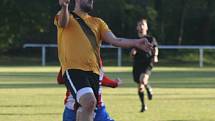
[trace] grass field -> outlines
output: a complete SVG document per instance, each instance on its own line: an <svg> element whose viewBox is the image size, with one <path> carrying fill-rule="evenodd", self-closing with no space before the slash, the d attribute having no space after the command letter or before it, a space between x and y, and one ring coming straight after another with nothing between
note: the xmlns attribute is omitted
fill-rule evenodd
<svg viewBox="0 0 215 121"><path fill-rule="evenodd" d="M151 101L147 101L148 107L148 111L144 113L139 113L140 105L137 94L136 84L132 81L131 70L129 67L119 68L108 67L105 68L106 74L113 78L117 77L121 77L123 81L123 85L117 89L103 88L103 97L108 111L113 118L117 121L215 121L215 68L184 68L180 67L174 68L165 68L163 67L155 68L150 81L154 90L154 99ZM65 91L65 87L56 84L56 74L58 70L58 67L0 67L0 121L61 121L63 109L63 100Z"/></svg>

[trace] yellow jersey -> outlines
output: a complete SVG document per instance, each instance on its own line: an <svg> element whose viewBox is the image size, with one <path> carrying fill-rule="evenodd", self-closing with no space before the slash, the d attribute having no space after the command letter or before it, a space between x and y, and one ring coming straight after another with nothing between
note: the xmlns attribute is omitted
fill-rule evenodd
<svg viewBox="0 0 215 121"><path fill-rule="evenodd" d="M54 21L54 23L57 27L57 35L58 51L58 55L59 59L62 69L62 74L64 74L65 70L72 69L79 69L85 71L92 71L97 74L99 74L99 66L97 62L96 56L95 56L93 48L90 43L90 42L79 24L72 15L70 15L69 22L68 26L64 28L60 27L59 23L58 25L58 20L59 16L57 14ZM101 45L102 39L105 33L111 30L109 28L107 25L102 19L88 15L83 15L76 13L80 16L91 29L95 35L96 39L98 45ZM97 50L99 54L100 48Z"/></svg>

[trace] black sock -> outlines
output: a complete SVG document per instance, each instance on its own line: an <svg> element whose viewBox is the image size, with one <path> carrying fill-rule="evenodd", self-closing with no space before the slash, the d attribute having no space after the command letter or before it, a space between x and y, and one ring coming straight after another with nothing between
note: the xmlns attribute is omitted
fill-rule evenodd
<svg viewBox="0 0 215 121"><path fill-rule="evenodd" d="M140 90L138 93L142 106L145 106L144 99L144 92L140 92Z"/></svg>
<svg viewBox="0 0 215 121"><path fill-rule="evenodd" d="M147 85L144 85L146 90L147 90L148 93L149 91L151 88L151 86L149 84L145 84Z"/></svg>
<svg viewBox="0 0 215 121"><path fill-rule="evenodd" d="M144 86L145 88L149 88L150 85L149 84L145 84Z"/></svg>
<svg viewBox="0 0 215 121"><path fill-rule="evenodd" d="M151 89L150 85L146 84L148 85L145 85L145 88L147 92L147 96L149 100L152 100L152 87Z"/></svg>

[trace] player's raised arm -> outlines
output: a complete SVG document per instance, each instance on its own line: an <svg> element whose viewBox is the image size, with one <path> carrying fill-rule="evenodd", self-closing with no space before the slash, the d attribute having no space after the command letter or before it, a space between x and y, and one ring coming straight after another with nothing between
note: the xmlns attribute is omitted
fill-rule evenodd
<svg viewBox="0 0 215 121"><path fill-rule="evenodd" d="M129 48L133 47L138 48L147 52L153 48L151 42L150 44L146 38L136 39L132 39L120 38L116 37L113 33L109 31L110 32L106 32L103 37L102 39L106 42L111 44L115 46L127 48Z"/></svg>
<svg viewBox="0 0 215 121"><path fill-rule="evenodd" d="M58 24L63 28L65 28L69 23L69 17L70 15L69 10L69 6L70 0L59 0L59 4L61 7L61 9L59 13L59 17Z"/></svg>
<svg viewBox="0 0 215 121"><path fill-rule="evenodd" d="M158 63L158 54L159 52L158 47L155 47L153 51L153 56L154 54L153 61L154 63Z"/></svg>
<svg viewBox="0 0 215 121"><path fill-rule="evenodd" d="M115 88L119 86L122 82L123 81L119 78L113 80L108 77L104 75L103 79L101 80L102 84L102 86L110 87Z"/></svg>

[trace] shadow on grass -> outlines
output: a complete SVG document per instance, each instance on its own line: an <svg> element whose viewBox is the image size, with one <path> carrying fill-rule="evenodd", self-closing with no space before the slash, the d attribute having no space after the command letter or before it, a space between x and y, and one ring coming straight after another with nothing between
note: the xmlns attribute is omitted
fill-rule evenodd
<svg viewBox="0 0 215 121"><path fill-rule="evenodd" d="M65 86L63 85L59 85L55 83L51 84L53 83L41 83L31 84L33 83L29 84L25 83L26 84L20 83L11 83L13 84L9 83L11 84L0 84L0 89L19 89L24 88L22 89L31 88L65 88ZM185 83L161 83L163 84L157 83L153 83L152 86L154 88L215 88L215 83L211 82L209 83L203 83L205 84L197 83L191 83L193 84ZM121 85L120 89L121 88L136 88L136 84L134 83L128 83Z"/></svg>
<svg viewBox="0 0 215 121"><path fill-rule="evenodd" d="M16 88L14 89L19 88L63 88L61 87L65 88L65 86L63 85L54 84L53 82L53 84L47 83L40 83L32 84L28 84L24 83L26 84L20 83L21 84L17 83L16 84L12 83L14 84L0 84L0 89L1 89Z"/></svg>
<svg viewBox="0 0 215 121"><path fill-rule="evenodd" d="M5 116L28 116L41 115L62 115L62 113L36 113L32 114L24 113L0 113L0 115Z"/></svg>
<svg viewBox="0 0 215 121"><path fill-rule="evenodd" d="M9 77L7 76L14 77L27 77L25 78L29 77L33 77L37 78L34 76L46 77L50 77L57 76L57 73L47 72L1 72L0 75L0 77Z"/></svg>
<svg viewBox="0 0 215 121"><path fill-rule="evenodd" d="M167 121L200 121L198 120L164 120Z"/></svg>
<svg viewBox="0 0 215 121"><path fill-rule="evenodd" d="M211 101L215 100L215 97L214 97L212 93L211 95L206 97L203 95L201 95L197 97L193 97L193 95L192 95L189 97L186 96L188 95L179 95L181 96L176 95L179 97L172 97L172 96L168 94L160 96L160 94L155 94L154 97L153 101L154 100L163 100L167 101L166 100L170 101L170 100L174 101L185 100L189 101L187 100L201 100L199 101L204 100L213 100ZM126 94L128 93L120 94L111 94L105 93L105 96L111 96L124 97L128 97L126 96L133 97L131 96L136 97L139 95L135 94ZM175 94L174 96L176 96Z"/></svg>
<svg viewBox="0 0 215 121"><path fill-rule="evenodd" d="M155 82L151 84L153 88L215 88L215 82L211 82L205 83L204 84L196 82L197 83L157 83ZM137 86L131 83L125 83L127 84L123 84L121 87L129 88L130 87L135 87Z"/></svg>
<svg viewBox="0 0 215 121"><path fill-rule="evenodd" d="M165 72L156 72L152 73L152 74L149 81L153 87L160 88L215 88L215 72L197 72L193 71L185 72L176 71L172 72L171 71L167 71ZM116 77L120 77L123 81L122 87L135 87L138 85L133 81L132 76L132 74L128 72L119 72L114 74L108 73L109 76ZM124 81L125 80L127 81Z"/></svg>
<svg viewBox="0 0 215 121"><path fill-rule="evenodd" d="M174 81L168 80L170 81L157 81L151 80L153 81L149 81L150 85L154 88L215 88L215 82L214 80L204 81L179 81L181 80ZM123 88L123 87L127 88L132 87L137 87L137 84L135 82L131 81L130 82L124 83L120 86Z"/></svg>
<svg viewBox="0 0 215 121"><path fill-rule="evenodd" d="M211 72L197 71L198 72L192 71L187 72L173 71L167 71L163 72L153 72L149 81L154 88L215 88L215 72ZM0 73L0 79L1 79L0 84L0 89L15 88L65 88L65 86L63 85L58 85L55 80L55 82L50 82L53 78L57 78L55 73L41 73L37 72L33 73ZM114 73L106 73L109 77L113 78L120 77L123 81L123 85L122 83L121 88L125 87L125 88L129 87L136 88L137 84L133 81L131 72L118 72ZM44 80L48 80L43 82L41 81L35 81L35 79ZM3 80L10 80L9 82L5 81L2 84ZM21 81L26 81L24 82Z"/></svg>
<svg viewBox="0 0 215 121"><path fill-rule="evenodd" d="M0 107L5 108L19 108L19 107L23 108L24 106L24 108L31 107L50 107L55 105L0 105Z"/></svg>

